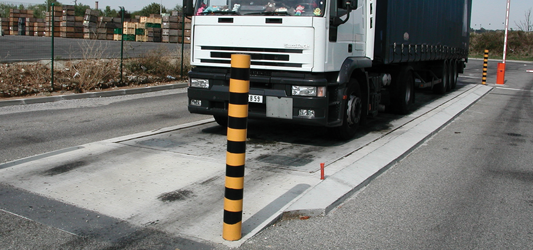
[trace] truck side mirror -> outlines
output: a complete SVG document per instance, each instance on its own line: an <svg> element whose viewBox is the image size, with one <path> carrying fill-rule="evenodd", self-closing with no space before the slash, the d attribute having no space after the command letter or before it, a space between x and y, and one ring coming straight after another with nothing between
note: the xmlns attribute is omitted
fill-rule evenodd
<svg viewBox="0 0 533 250"><path fill-rule="evenodd" d="M343 1L343 8L350 10L354 10L357 9L358 4L358 0L347 0Z"/></svg>
<svg viewBox="0 0 533 250"><path fill-rule="evenodd" d="M186 16L193 16L194 14L194 7L193 0L183 0L183 15Z"/></svg>
<svg viewBox="0 0 533 250"><path fill-rule="evenodd" d="M336 13L338 16L333 16L332 15L330 23L333 27L337 27L345 23L349 20L351 11L357 9L358 4L358 0L339 0L338 5L341 5L340 3L341 3L340 1L342 1L342 8L338 10L340 11ZM345 20L339 19L341 18L339 16L341 16L346 14L346 16Z"/></svg>

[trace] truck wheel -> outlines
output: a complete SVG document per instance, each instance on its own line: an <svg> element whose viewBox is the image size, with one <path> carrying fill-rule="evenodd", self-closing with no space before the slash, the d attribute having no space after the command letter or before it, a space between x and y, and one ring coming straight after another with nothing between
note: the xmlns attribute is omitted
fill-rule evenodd
<svg viewBox="0 0 533 250"><path fill-rule="evenodd" d="M396 78L395 82L395 89L394 96L392 100L392 109L394 113L404 115L409 113L411 104L414 103L415 96L414 87L414 82L415 84L413 73L411 67L404 67L400 72Z"/></svg>
<svg viewBox="0 0 533 250"><path fill-rule="evenodd" d="M452 90L456 88L458 79L458 65L457 61L454 60L451 64L451 68L450 87Z"/></svg>
<svg viewBox="0 0 533 250"><path fill-rule="evenodd" d="M448 88L449 78L449 74L448 65L447 61L444 61L443 64L442 68L442 72L440 75L442 80L441 83L438 84L433 87L433 91L438 94L445 94Z"/></svg>
<svg viewBox="0 0 533 250"><path fill-rule="evenodd" d="M447 86L446 90L447 92L451 91L452 79L452 61L448 61L447 64L447 81L446 86Z"/></svg>
<svg viewBox="0 0 533 250"><path fill-rule="evenodd" d="M218 124L223 127L227 127L228 125L228 118L229 117L225 116L214 115L214 118L217 123Z"/></svg>
<svg viewBox="0 0 533 250"><path fill-rule="evenodd" d="M340 127L334 127L330 129L336 137L342 140L346 140L350 139L354 137L357 131L358 126L361 124L364 118L363 109L363 99L358 82L354 79L352 79L349 84L346 94L347 99L344 103L344 107L343 122Z"/></svg>

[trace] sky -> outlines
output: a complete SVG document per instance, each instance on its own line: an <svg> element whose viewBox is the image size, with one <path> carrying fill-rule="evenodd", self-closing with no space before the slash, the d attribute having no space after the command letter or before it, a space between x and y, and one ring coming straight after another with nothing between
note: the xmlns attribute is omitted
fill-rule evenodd
<svg viewBox="0 0 533 250"><path fill-rule="evenodd" d="M471 27L475 29L478 29L482 27L486 29L505 29L505 21L507 0L473 0L472 20ZM127 11L136 11L153 2L160 3L167 8L172 9L178 4L182 5L182 0L112 0L98 0L100 9L106 8L104 6L109 6L113 9L119 9L119 6L124 6ZM528 9L533 8L533 0L511 0L509 28L517 29L516 23L518 23L525 20L525 13ZM0 2L31 4L37 4L44 3L46 0L1 1ZM95 3L95 0L79 0L76 2L94 7ZM74 0L60 0L58 1L64 4L74 4Z"/></svg>

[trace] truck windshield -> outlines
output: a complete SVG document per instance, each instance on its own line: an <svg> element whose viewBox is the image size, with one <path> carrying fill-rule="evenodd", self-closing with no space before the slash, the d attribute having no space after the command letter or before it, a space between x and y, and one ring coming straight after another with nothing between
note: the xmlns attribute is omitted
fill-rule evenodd
<svg viewBox="0 0 533 250"><path fill-rule="evenodd" d="M325 0L197 0L195 15L274 15L307 16L324 16Z"/></svg>

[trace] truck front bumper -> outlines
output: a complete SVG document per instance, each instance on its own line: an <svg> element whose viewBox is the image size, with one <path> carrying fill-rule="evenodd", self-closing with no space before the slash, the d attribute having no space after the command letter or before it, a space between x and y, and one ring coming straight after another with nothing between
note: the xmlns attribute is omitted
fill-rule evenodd
<svg viewBox="0 0 533 250"><path fill-rule="evenodd" d="M249 94L252 95L258 95L263 97L263 103L249 103L248 117L258 119L271 119L282 120L294 123L322 126L326 126L328 123L327 119L328 109L327 111L328 103L327 98L323 97L295 97L286 95L286 91L280 90L255 89L251 88ZM214 86L210 89L201 89L188 87L188 96L189 100L188 109L191 113L208 114L218 116L227 116L227 111L229 100L229 86Z"/></svg>

